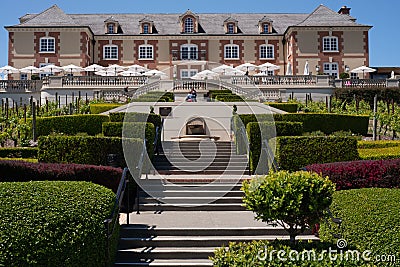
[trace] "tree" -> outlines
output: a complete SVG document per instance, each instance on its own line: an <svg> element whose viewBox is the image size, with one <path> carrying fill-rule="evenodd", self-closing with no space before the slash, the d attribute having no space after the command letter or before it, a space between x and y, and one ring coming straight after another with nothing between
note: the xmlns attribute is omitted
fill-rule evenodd
<svg viewBox="0 0 400 267"><path fill-rule="evenodd" d="M242 189L245 194L243 201L246 208L256 213L256 219L261 220L268 223L275 222L286 229L290 236L290 241L294 244L296 236L319 222L326 215L326 210L332 202L332 195L335 190L335 186L333 182L315 173L300 171L292 173L285 171L271 172L267 175L244 182Z"/></svg>

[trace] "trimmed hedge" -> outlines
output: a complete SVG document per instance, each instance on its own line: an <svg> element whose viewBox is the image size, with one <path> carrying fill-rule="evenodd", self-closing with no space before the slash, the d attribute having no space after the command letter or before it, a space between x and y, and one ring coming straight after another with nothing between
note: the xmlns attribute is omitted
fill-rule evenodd
<svg viewBox="0 0 400 267"><path fill-rule="evenodd" d="M360 158L364 160L378 160L383 159L381 160L388 159L393 159L400 158L400 146L395 146L397 147L380 148L364 149L359 149Z"/></svg>
<svg viewBox="0 0 400 267"><path fill-rule="evenodd" d="M310 164L319 163L350 161L359 159L357 148L357 140L352 137L337 137L331 136L321 137L297 136L295 137L277 137L276 142L276 158L281 168L286 170L295 171Z"/></svg>
<svg viewBox="0 0 400 267"><path fill-rule="evenodd" d="M302 122L304 132L313 132L319 130L327 134L329 134L338 131L350 131L355 134L366 135L368 131L369 120L368 116L351 115L324 113L290 113L286 114L273 114L274 121L283 121ZM262 122L266 120L271 122L271 115L265 114L256 115L252 114L240 114L239 116L245 126L250 122Z"/></svg>
<svg viewBox="0 0 400 267"><path fill-rule="evenodd" d="M0 148L0 158L37 158L38 149L35 147L4 147Z"/></svg>
<svg viewBox="0 0 400 267"><path fill-rule="evenodd" d="M39 162L56 163L72 163L96 165L107 165L107 154L116 154L118 159L118 166L126 166L123 150L122 138L112 137L93 137L71 136L41 136L38 140L38 146L39 150L38 155ZM132 139L123 140L134 150L140 152L142 151L142 145L143 141L140 139Z"/></svg>
<svg viewBox="0 0 400 267"><path fill-rule="evenodd" d="M89 135L94 135L98 134L102 132L102 123L110 121L108 115L86 115L72 115L49 117L38 117L36 125L37 131L37 136L46 136L52 133L62 133L68 135L74 135L78 133L86 133Z"/></svg>
<svg viewBox="0 0 400 267"><path fill-rule="evenodd" d="M400 159L396 159L392 160L369 160L346 162L341 162L322 164L313 164L305 167L308 171L312 171L329 177L336 185L337 190L355 189L372 187L395 188L400 188L400 179L399 175L400 171Z"/></svg>
<svg viewBox="0 0 400 267"><path fill-rule="evenodd" d="M114 191L115 193L117 190L119 181L122 175L122 169L106 166L100 166L76 164L43 163L34 163L19 161L0 161L0 182L18 182L54 180L59 181L83 181L95 183L101 185Z"/></svg>
<svg viewBox="0 0 400 267"><path fill-rule="evenodd" d="M261 167L256 171L258 164L260 160L261 146L261 140L273 138L277 136L294 136L302 134L302 123L298 122L286 122L282 121L273 123L269 122L262 122L258 123L254 122L248 123L246 129L248 138L250 141L249 147L250 159L250 169L256 173L265 173L267 170ZM261 161L265 162L264 158ZM269 144L273 146L275 144ZM264 157L266 156L264 155L261 156ZM263 133L263 136L260 134Z"/></svg>
<svg viewBox="0 0 400 267"><path fill-rule="evenodd" d="M124 123L120 122L107 122L103 124L103 132L104 136L113 137L135 138L146 139L146 147L149 152L149 157L153 159L154 150L155 128L152 123L140 122L128 122ZM123 135L124 132L124 137Z"/></svg>
<svg viewBox="0 0 400 267"><path fill-rule="evenodd" d="M339 230L335 225L331 231L326 223L322 224L319 232L322 240L329 241L337 243L330 233L333 231L341 234L343 238L351 248L353 246L362 253L367 250L372 251L369 256L372 260L369 266L398 266L400 255L400 222L400 189L369 188L340 191L334 193L333 202L330 209L334 216L342 219L343 222ZM387 260L390 255L396 256L397 262L391 260L384 262L374 261L378 255L385 256Z"/></svg>
<svg viewBox="0 0 400 267"><path fill-rule="evenodd" d="M296 113L298 110L298 104L296 103L282 103L270 102L265 103L265 104L270 106L271 107L291 113Z"/></svg>
<svg viewBox="0 0 400 267"><path fill-rule="evenodd" d="M99 114L110 110L121 106L125 104L113 103L100 103L98 104L90 104L89 109L90 107L90 114Z"/></svg>
<svg viewBox="0 0 400 267"><path fill-rule="evenodd" d="M370 266L362 260L358 262L340 259L340 250L336 253L332 253L332 257L337 256L336 260L330 258L327 252L333 249L337 249L336 244L327 242L299 242L294 245L287 241L281 240L270 241L262 240L257 240L246 243L242 242L240 243L230 242L228 246L216 249L215 255L209 258L213 261L213 267L263 267L261 266L278 267L288 266L291 267L328 267L339 266L343 267Z"/></svg>
<svg viewBox="0 0 400 267"><path fill-rule="evenodd" d="M36 182L12 183L0 183L0 266L105 266L107 261L105 256L106 242L104 220L110 216L114 203L115 195L112 191L101 186L85 182L35 181ZM118 227L112 239L111 249L117 247Z"/></svg>
<svg viewBox="0 0 400 267"><path fill-rule="evenodd" d="M159 126L160 127L162 123L161 117L159 114L149 113L136 113L132 112L128 113L121 112L119 113L111 113L109 114L110 118L110 122L147 122L152 123L155 127Z"/></svg>

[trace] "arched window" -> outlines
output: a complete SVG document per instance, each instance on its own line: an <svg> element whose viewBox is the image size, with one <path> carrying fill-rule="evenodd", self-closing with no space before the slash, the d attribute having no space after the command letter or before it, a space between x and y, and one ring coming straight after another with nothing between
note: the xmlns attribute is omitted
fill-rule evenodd
<svg viewBox="0 0 400 267"><path fill-rule="evenodd" d="M338 37L332 36L325 36L327 37L323 37L323 52L337 52L339 51L338 46Z"/></svg>
<svg viewBox="0 0 400 267"><path fill-rule="evenodd" d="M187 17L184 21L184 32L187 33L193 33L194 31L194 22L192 17Z"/></svg>
<svg viewBox="0 0 400 267"><path fill-rule="evenodd" d="M118 46L116 45L107 45L103 47L103 59L110 60L117 60L118 58Z"/></svg>
<svg viewBox="0 0 400 267"><path fill-rule="evenodd" d="M260 45L260 53L259 55L260 59L274 59L274 46L272 45Z"/></svg>
<svg viewBox="0 0 400 267"><path fill-rule="evenodd" d="M51 37L44 37L40 38L40 52L47 53L54 53L55 51L55 38Z"/></svg>

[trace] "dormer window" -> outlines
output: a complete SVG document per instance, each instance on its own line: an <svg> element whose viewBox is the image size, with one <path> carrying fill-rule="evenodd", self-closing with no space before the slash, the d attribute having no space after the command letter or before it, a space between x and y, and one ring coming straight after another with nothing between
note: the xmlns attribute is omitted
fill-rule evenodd
<svg viewBox="0 0 400 267"><path fill-rule="evenodd" d="M230 17L224 21L224 23L225 33L230 34L234 34L238 33L238 21Z"/></svg>
<svg viewBox="0 0 400 267"><path fill-rule="evenodd" d="M114 28L114 24L113 23L109 23L107 26L107 33L110 34L111 34L115 33Z"/></svg>
<svg viewBox="0 0 400 267"><path fill-rule="evenodd" d="M193 18L189 17L187 17L184 22L184 32L187 33L193 33L194 31L194 27Z"/></svg>
<svg viewBox="0 0 400 267"><path fill-rule="evenodd" d="M142 34L152 34L153 32L153 21L146 18L143 19L139 21L140 27L141 28L140 31Z"/></svg>
<svg viewBox="0 0 400 267"><path fill-rule="evenodd" d="M273 32L272 22L273 22L272 20L266 17L263 17L259 22L259 32L262 34L269 34Z"/></svg>
<svg viewBox="0 0 400 267"><path fill-rule="evenodd" d="M198 33L199 31L199 17L195 14L189 10L187 11L179 17L180 24L181 28L181 33Z"/></svg>

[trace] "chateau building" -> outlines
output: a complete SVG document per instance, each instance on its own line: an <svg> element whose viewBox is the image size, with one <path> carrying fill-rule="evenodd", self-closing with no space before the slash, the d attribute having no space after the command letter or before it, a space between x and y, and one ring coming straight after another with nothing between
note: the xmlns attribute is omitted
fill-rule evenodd
<svg viewBox="0 0 400 267"><path fill-rule="evenodd" d="M152 69L169 70L170 77L186 78L215 64L225 64L235 66L247 62L258 64L269 62L279 66L279 70L272 71L268 74L283 75L287 74L303 75L307 61L311 74L323 73L338 77L341 73L362 65L369 66L369 48L368 33L371 26L358 23L350 14L350 8L343 6L337 13L322 4L309 14L233 13L213 13L201 14L189 10L182 14L67 14L55 5L38 14L27 14L21 17L19 24L5 27L9 34L8 64L17 68L21 68L32 65L40 67L50 63L61 66L72 64L84 67L94 63L105 66L111 64L128 65L139 64ZM30 78L13 74L11 79Z"/></svg>

